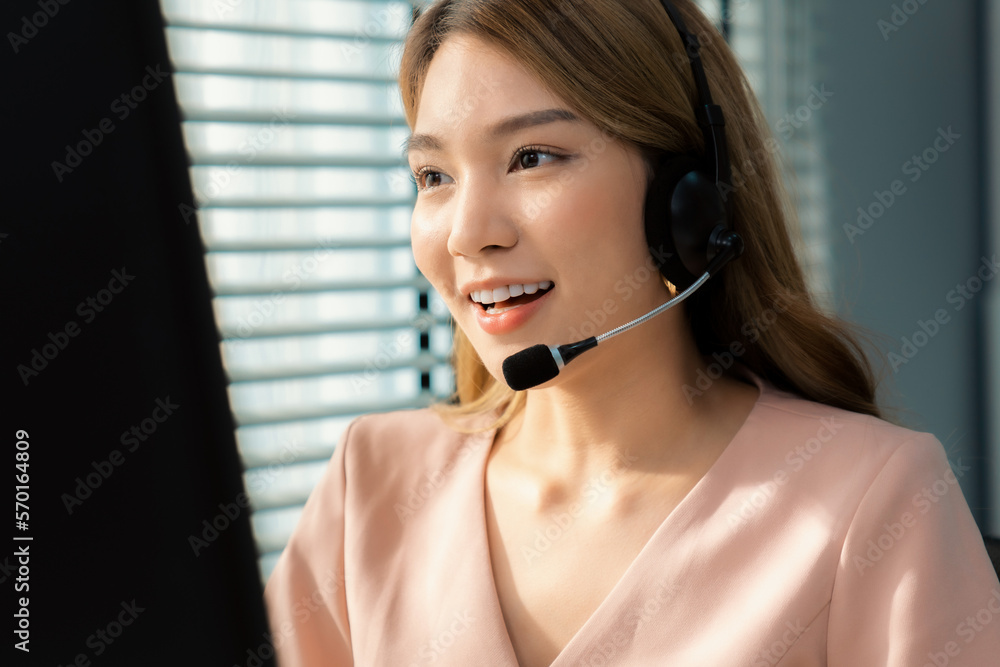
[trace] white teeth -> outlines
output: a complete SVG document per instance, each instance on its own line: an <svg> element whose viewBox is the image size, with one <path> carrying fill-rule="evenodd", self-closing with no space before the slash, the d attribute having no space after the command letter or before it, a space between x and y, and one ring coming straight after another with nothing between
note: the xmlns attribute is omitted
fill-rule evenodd
<svg viewBox="0 0 1000 667"><path fill-rule="evenodd" d="M537 293L539 290L544 291L554 286L551 281L541 281L540 283L520 284L515 284L499 287L494 289L476 290L472 291L469 295L472 301L486 305L497 304L504 302L511 298L520 296L523 294L531 295Z"/></svg>

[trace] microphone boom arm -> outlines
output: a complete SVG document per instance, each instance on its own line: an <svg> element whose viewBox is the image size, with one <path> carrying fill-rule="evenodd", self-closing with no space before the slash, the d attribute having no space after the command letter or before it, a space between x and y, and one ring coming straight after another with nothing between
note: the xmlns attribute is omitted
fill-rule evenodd
<svg viewBox="0 0 1000 667"><path fill-rule="evenodd" d="M601 342L646 322L685 300L698 289L727 262L742 254L743 242L740 236L734 232L722 229L720 237L712 242L718 249L710 261L704 273L693 283L679 294L653 310L606 333L569 344L549 346L538 344L508 357L503 363L503 373L508 386L517 391L526 390L555 378L569 362L580 354L595 347Z"/></svg>

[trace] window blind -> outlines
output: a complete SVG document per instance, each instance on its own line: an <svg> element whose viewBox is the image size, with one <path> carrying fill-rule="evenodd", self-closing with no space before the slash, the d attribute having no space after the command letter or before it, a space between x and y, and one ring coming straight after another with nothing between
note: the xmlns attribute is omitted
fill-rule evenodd
<svg viewBox="0 0 1000 667"><path fill-rule="evenodd" d="M450 395L454 383L447 362L452 334L446 307L415 268L409 248L409 219L415 194L400 148L408 135L394 78L403 40L415 2L372 0L160 0L165 18L202 234L234 414L263 577L267 578L345 426L356 416L370 412L423 406ZM728 33L768 112L777 121L796 101L810 70L804 35L810 16L792 0L704 0L699 3L719 24L728 17ZM799 182L809 184L802 211L810 266L822 284L821 157L812 143L815 123L793 135L806 149L792 155Z"/></svg>
<svg viewBox="0 0 1000 667"><path fill-rule="evenodd" d="M772 132L778 141L785 181L799 219L801 234L796 250L805 270L807 281L820 306L832 312L833 304L830 298L832 237L829 217L828 180L823 153L823 106L835 97L819 77L815 51L819 35L815 28L817 4L792 0L714 0L706 4L725 5L720 10L729 18L729 40L760 101Z"/></svg>
<svg viewBox="0 0 1000 667"><path fill-rule="evenodd" d="M819 305L831 312L835 309L830 297L832 236L829 218L828 180L823 153L822 107L835 95L818 78L815 51L819 35L815 28L817 3L805 3L798 0L696 0L697 4L725 35L761 104L773 134L778 142L785 183L797 212L800 232L796 252L804 267L808 284Z"/></svg>
<svg viewBox="0 0 1000 667"><path fill-rule="evenodd" d="M450 394L453 383L447 363L451 336L446 309L414 266L409 247L409 218L415 192L400 150L407 134L395 82L401 40L411 21L412 3L347 0L298 0L286 3L245 0L162 0L202 234L234 414L263 576L268 575L348 421L362 413L423 406Z"/></svg>

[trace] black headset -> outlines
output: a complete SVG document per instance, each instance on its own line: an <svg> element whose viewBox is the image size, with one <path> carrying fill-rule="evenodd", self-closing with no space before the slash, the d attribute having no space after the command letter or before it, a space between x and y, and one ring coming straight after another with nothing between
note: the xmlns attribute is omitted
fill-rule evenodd
<svg viewBox="0 0 1000 667"><path fill-rule="evenodd" d="M729 228L728 211L721 188L731 186L731 175L722 108L713 104L700 53L700 44L696 36L688 31L678 10L667 0L660 1L681 38L691 67L699 99L694 112L704 137L705 153L703 157L669 154L654 166L654 174L647 191L644 216L647 243L662 275L680 290L684 290L708 270L711 274L730 260L742 254L743 242L739 235Z"/></svg>

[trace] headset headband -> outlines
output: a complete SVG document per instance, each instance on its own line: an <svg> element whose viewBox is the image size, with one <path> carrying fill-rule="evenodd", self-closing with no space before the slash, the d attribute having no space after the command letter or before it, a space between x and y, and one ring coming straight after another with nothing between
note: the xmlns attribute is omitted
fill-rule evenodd
<svg viewBox="0 0 1000 667"><path fill-rule="evenodd" d="M725 124L721 107L713 103L709 86L700 55L700 44L696 36L688 31L679 11L667 0L661 0L662 5L681 38L690 64L699 100L695 110L696 119L702 130L705 142L705 153L717 187L731 180L731 175L724 128Z"/></svg>

